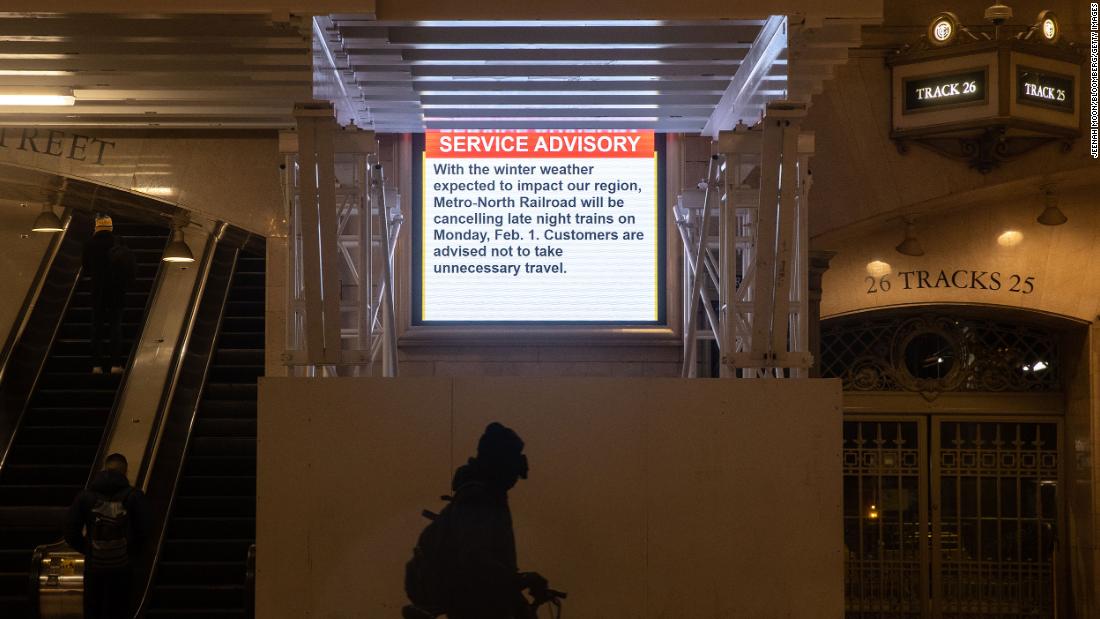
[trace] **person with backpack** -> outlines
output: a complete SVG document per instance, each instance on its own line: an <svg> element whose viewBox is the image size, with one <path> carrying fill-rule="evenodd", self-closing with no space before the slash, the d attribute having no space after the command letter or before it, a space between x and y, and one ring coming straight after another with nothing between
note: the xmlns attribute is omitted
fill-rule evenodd
<svg viewBox="0 0 1100 619"><path fill-rule="evenodd" d="M131 619L132 564L148 537L151 524L147 500L141 491L132 487L127 478L127 460L122 454L114 453L106 458L104 469L92 481L87 488L77 495L67 514L65 529L65 541L85 557L84 584L84 619Z"/></svg>
<svg viewBox="0 0 1100 619"><path fill-rule="evenodd" d="M126 293L131 286L135 276L135 262L132 252L113 231L113 221L108 215L98 215L95 220L95 230L93 236L84 246L82 261L83 271L91 279L93 304L91 342L92 350L92 374L119 374L123 372L121 352L122 340L121 323ZM107 362L103 362L102 343L105 329L109 330L110 347Z"/></svg>
<svg viewBox="0 0 1100 619"><path fill-rule="evenodd" d="M488 425L477 446L477 455L456 471L452 483L453 497L442 497L450 502L438 515L425 511L424 515L432 521L421 534L411 559L406 566L405 590L412 604L403 609L404 619L424 619L446 614L449 619L529 619L534 616L533 606L522 593L527 590L537 603L565 595L549 589L546 580L535 572L519 572L512 520L507 494L519 479L527 479L528 464L522 439L511 429L495 421Z"/></svg>

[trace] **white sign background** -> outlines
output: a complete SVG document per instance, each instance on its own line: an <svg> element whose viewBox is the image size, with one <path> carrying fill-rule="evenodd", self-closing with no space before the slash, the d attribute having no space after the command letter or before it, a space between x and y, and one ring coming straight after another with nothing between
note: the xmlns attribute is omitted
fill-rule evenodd
<svg viewBox="0 0 1100 619"><path fill-rule="evenodd" d="M432 158L424 153L421 224L421 321L426 322L656 322L659 317L658 263L659 247L657 158L653 157L539 158ZM520 205L520 197L575 201L577 206L525 207ZM616 240L561 240L560 234L588 232L616 233ZM542 167L567 165L592 166L591 174L551 174ZM474 223L479 212L484 219L503 218L502 227L491 223L446 224L441 217L466 216ZM475 181L494 184L491 190L468 189L448 191L438 183L469 183ZM510 273L443 272L450 265L465 265L466 269L494 265ZM437 256L435 252L449 248L485 249L486 256ZM505 163L536 167L533 174L496 174L496 167ZM518 191L519 182L561 183L562 190ZM442 233L485 232L488 240L440 238ZM611 216L614 224L576 223L579 215ZM537 222L538 215L569 216L569 222L555 225ZM478 206L479 197L489 201L511 197L515 206ZM564 268L564 273L536 273L528 271L527 264ZM597 188L598 183L635 184L631 188L614 192ZM538 256L536 248L561 248L562 256ZM471 165L490 167L492 174L469 174ZM531 223L509 223L509 216L531 215ZM603 197L603 207L582 206L586 201ZM569 183L589 184L588 191L567 189ZM464 206L441 206L438 197ZM640 233L641 238L623 240L627 233ZM622 200L622 206L609 207L610 199ZM502 182L512 183L512 191L501 188ZM446 174L443 165L456 165ZM501 238L512 232L517 238Z"/></svg>

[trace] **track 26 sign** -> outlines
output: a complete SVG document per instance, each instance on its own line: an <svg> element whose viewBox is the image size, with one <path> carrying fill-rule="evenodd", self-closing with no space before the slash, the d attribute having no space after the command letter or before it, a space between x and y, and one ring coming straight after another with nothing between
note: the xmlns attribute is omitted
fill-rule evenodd
<svg viewBox="0 0 1100 619"><path fill-rule="evenodd" d="M983 69L932 77L905 80L905 112L912 112L961 104L985 101L986 73Z"/></svg>

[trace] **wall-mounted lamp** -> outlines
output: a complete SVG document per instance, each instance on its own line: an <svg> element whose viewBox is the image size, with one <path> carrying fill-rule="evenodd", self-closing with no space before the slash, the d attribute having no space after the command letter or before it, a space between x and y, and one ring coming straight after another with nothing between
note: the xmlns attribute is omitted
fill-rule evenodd
<svg viewBox="0 0 1100 619"><path fill-rule="evenodd" d="M194 262L194 256L185 240L184 229L189 223L189 218L186 215L174 218L171 240L167 246L162 257L162 261L173 263L187 263Z"/></svg>
<svg viewBox="0 0 1100 619"><path fill-rule="evenodd" d="M905 235L903 240L895 248L898 253L909 256L921 256L925 253L919 241L915 236L915 228L913 220L908 217L904 219L905 223Z"/></svg>
<svg viewBox="0 0 1100 619"><path fill-rule="evenodd" d="M31 228L32 232L47 233L60 232L64 230L62 223L58 217L53 211L52 207L49 203L44 203L41 211L35 220Z"/></svg>
<svg viewBox="0 0 1100 619"><path fill-rule="evenodd" d="M1042 225L1053 226L1061 225L1067 222L1069 218L1057 207L1057 200L1052 186L1047 186L1043 187L1045 208L1043 212L1037 217L1036 221Z"/></svg>

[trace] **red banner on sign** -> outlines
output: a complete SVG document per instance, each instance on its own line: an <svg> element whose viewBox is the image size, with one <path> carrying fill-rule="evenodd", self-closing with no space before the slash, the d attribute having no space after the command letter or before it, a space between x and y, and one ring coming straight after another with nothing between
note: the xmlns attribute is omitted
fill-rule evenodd
<svg viewBox="0 0 1100 619"><path fill-rule="evenodd" d="M487 131L426 131L425 136L425 150L427 158L652 158L654 153L654 132L650 130L564 131Z"/></svg>

